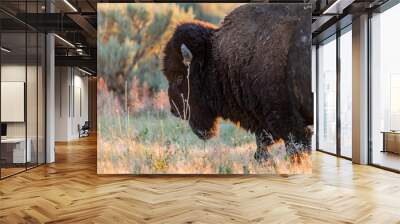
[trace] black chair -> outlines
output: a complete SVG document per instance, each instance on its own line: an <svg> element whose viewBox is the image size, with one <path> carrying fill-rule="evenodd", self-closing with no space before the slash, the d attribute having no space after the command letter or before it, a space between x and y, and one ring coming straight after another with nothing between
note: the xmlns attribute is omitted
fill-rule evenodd
<svg viewBox="0 0 400 224"><path fill-rule="evenodd" d="M89 135L90 125L89 121L85 121L84 125L80 127L80 125L78 125L79 134L79 138L84 137L90 136Z"/></svg>

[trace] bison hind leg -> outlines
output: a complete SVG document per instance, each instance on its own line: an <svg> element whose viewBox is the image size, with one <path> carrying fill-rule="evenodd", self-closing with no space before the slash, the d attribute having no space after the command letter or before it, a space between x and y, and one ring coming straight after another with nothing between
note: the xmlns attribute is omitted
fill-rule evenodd
<svg viewBox="0 0 400 224"><path fill-rule="evenodd" d="M311 151L311 138L313 133L312 132L312 127L306 126L308 127L302 127L298 128L298 131L290 134L285 138L285 142L287 153L290 155L300 155L304 153L310 153Z"/></svg>

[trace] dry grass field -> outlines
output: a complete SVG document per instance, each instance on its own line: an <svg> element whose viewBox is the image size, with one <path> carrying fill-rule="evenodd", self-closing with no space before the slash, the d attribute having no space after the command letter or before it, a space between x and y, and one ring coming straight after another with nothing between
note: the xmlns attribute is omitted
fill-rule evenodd
<svg viewBox="0 0 400 224"><path fill-rule="evenodd" d="M99 113L98 154L98 174L105 174L266 174L294 174L311 172L311 157L307 152L296 156L287 155L283 141L277 141L269 150L273 158L260 163L253 158L256 147L254 135L229 122L222 121L220 125L220 131L218 136L206 142L199 139L192 131L186 121L173 117L169 112L169 105L166 94L160 94L156 96L144 96L143 90L138 90L141 99L127 107L129 113L124 112L115 97L104 88L100 87L98 109Z"/></svg>

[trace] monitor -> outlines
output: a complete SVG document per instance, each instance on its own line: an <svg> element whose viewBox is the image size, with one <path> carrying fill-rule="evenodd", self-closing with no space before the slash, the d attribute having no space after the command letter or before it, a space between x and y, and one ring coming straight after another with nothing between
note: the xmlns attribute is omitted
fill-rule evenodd
<svg viewBox="0 0 400 224"><path fill-rule="evenodd" d="M7 136L7 124L5 123L1 123L1 134L2 138L3 136Z"/></svg>

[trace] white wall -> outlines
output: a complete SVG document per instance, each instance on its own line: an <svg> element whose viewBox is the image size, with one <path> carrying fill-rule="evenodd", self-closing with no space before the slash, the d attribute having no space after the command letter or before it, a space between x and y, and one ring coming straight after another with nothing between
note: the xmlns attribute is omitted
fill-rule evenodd
<svg viewBox="0 0 400 224"><path fill-rule="evenodd" d="M68 110L69 106L68 102L69 98L68 94L70 81L68 74L69 69L66 67L56 67L55 70L55 141L68 141L68 120L69 114Z"/></svg>
<svg viewBox="0 0 400 224"><path fill-rule="evenodd" d="M11 64L6 64L1 66L1 82L11 82L15 81L20 82L26 82L25 78L26 74L26 70L28 72L29 86L36 86L36 80L31 80L30 77L31 73L36 75L36 67L32 66L25 67L25 65ZM36 88L27 88L27 106L30 107L27 114L27 118L29 123L28 126L28 137L30 137L29 134L33 132L31 129L36 131L36 123L37 117L36 113L32 113L32 111L36 111L37 104L36 100ZM7 122L7 133L8 137L25 137L25 122ZM1 108L1 110L6 110L9 108Z"/></svg>
<svg viewBox="0 0 400 224"><path fill-rule="evenodd" d="M1 122L24 122L25 120L24 116L25 100L25 82L7 82L1 81L1 108L5 108L1 110ZM35 106L34 108L36 108L36 104Z"/></svg>
<svg viewBox="0 0 400 224"><path fill-rule="evenodd" d="M56 67L55 100L55 141L67 141L79 138L78 125L83 125L88 119L88 78L81 72L78 69L70 67Z"/></svg>
<svg viewBox="0 0 400 224"><path fill-rule="evenodd" d="M74 93L73 91L74 96L72 96L74 100L74 108L72 109L73 113L73 118L71 121L71 135L75 138L77 138L79 134L78 131L78 124L83 125L85 121L88 121L88 78L86 77L81 76L82 72L77 75L76 74L77 69L75 71L73 87L74 85Z"/></svg>

